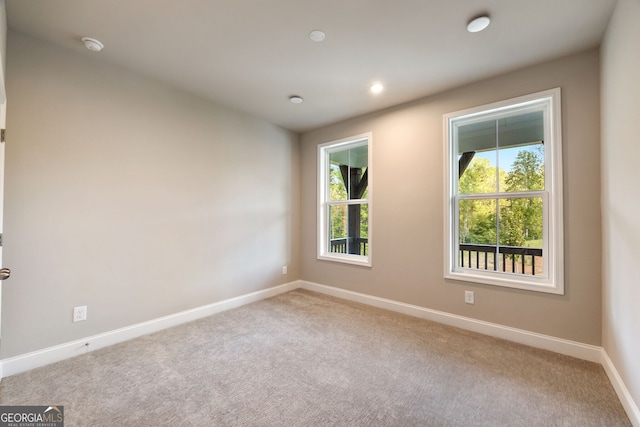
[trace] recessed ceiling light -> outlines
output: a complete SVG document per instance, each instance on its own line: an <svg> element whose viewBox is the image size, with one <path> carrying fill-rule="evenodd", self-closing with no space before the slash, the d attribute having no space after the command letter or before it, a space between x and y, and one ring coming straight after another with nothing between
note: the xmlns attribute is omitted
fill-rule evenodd
<svg viewBox="0 0 640 427"><path fill-rule="evenodd" d="M482 15L476 17L469 21L467 26L467 30L472 33L479 32L487 28L490 24L490 19L488 15Z"/></svg>
<svg viewBox="0 0 640 427"><path fill-rule="evenodd" d="M99 41L95 39L88 37L84 37L81 39L87 49L97 52L101 51L104 47L104 45Z"/></svg>
<svg viewBox="0 0 640 427"><path fill-rule="evenodd" d="M304 101L302 97L295 95L293 95L289 97L290 102L294 104L300 104Z"/></svg>
<svg viewBox="0 0 640 427"><path fill-rule="evenodd" d="M309 33L309 37L312 41L317 42L321 42L325 40L326 36L326 35L323 31L319 30L314 30Z"/></svg>
<svg viewBox="0 0 640 427"><path fill-rule="evenodd" d="M370 88L371 92L376 94L382 92L384 88L382 84L380 83L373 83Z"/></svg>

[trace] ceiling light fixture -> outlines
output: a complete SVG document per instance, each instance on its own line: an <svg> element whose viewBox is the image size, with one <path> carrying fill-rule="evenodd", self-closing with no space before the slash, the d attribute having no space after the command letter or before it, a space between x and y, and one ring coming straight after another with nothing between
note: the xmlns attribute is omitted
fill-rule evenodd
<svg viewBox="0 0 640 427"><path fill-rule="evenodd" d="M97 52L101 51L104 47L104 45L99 41L95 39L87 37L84 37L81 39L87 49Z"/></svg>
<svg viewBox="0 0 640 427"><path fill-rule="evenodd" d="M490 24L491 20L487 14L483 14L474 18L468 22L467 26L467 30L472 33L479 32L487 28Z"/></svg>
<svg viewBox="0 0 640 427"><path fill-rule="evenodd" d="M300 104L304 101L302 97L295 95L293 95L289 97L289 101L294 104Z"/></svg>
<svg viewBox="0 0 640 427"><path fill-rule="evenodd" d="M317 42L321 42L325 40L326 36L326 35L323 31L319 30L314 30L309 33L309 37L312 41Z"/></svg>
<svg viewBox="0 0 640 427"><path fill-rule="evenodd" d="M381 83L373 83L370 88L371 92L375 94L379 93L383 91L384 87Z"/></svg>

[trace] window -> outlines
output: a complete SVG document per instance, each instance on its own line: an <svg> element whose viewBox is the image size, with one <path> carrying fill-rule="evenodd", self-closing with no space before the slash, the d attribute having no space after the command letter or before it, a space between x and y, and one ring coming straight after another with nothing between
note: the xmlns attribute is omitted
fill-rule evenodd
<svg viewBox="0 0 640 427"><path fill-rule="evenodd" d="M371 133L319 145L319 170L318 233L318 258L366 266L371 266L371 213L370 209L371 191Z"/></svg>
<svg viewBox="0 0 640 427"><path fill-rule="evenodd" d="M446 153L445 274L446 278L560 294L564 294L563 275L562 152L561 141L560 88L501 102L445 115L445 133Z"/></svg>

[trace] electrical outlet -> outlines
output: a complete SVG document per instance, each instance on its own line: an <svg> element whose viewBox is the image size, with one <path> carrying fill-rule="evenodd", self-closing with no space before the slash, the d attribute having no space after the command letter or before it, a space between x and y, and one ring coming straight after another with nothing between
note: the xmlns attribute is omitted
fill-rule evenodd
<svg viewBox="0 0 640 427"><path fill-rule="evenodd" d="M74 307L73 312L73 322L85 321L87 318L87 306L80 306L78 307Z"/></svg>
<svg viewBox="0 0 640 427"><path fill-rule="evenodd" d="M465 291L465 303L469 304L473 304L475 303L474 298L474 292L472 291Z"/></svg>
<svg viewBox="0 0 640 427"><path fill-rule="evenodd" d="M283 266L282 269L282 274L285 275L288 273L288 268L287 266Z"/></svg>

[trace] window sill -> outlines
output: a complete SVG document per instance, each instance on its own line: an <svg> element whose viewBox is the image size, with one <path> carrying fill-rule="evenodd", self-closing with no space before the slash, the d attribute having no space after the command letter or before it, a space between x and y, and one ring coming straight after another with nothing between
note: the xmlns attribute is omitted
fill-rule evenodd
<svg viewBox="0 0 640 427"><path fill-rule="evenodd" d="M325 254L321 255L318 255L317 259L325 261L329 261L342 263L360 266L366 267L370 267L372 266L370 257L366 257L358 255L338 254Z"/></svg>
<svg viewBox="0 0 640 427"><path fill-rule="evenodd" d="M535 276L523 276L518 274L485 272L479 271L457 270L445 274L445 279L452 280L470 282L481 284L534 291L537 292L564 295L564 287L562 283L554 283L545 277Z"/></svg>

